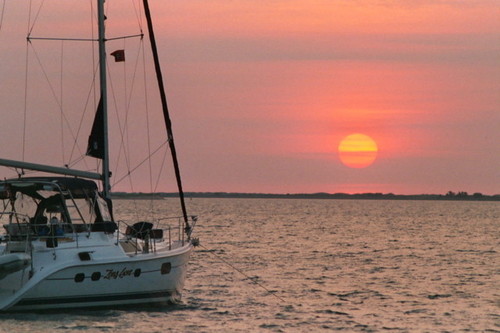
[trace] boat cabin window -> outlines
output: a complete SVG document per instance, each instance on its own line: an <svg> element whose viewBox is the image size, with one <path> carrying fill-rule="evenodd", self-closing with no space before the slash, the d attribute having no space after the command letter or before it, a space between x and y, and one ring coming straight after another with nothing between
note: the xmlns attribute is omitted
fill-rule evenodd
<svg viewBox="0 0 500 333"><path fill-rule="evenodd" d="M80 198L82 199L66 199L66 205L69 216L73 224L79 224L84 223L86 224L94 222L96 219L95 203L94 200Z"/></svg>
<svg viewBox="0 0 500 333"><path fill-rule="evenodd" d="M34 198L24 194L20 192L16 192L13 197L3 200L3 208L1 217L1 221L4 225L10 222L15 223L25 223L29 222L29 217L34 216L38 206L38 202ZM16 214L10 214L10 212L14 213Z"/></svg>

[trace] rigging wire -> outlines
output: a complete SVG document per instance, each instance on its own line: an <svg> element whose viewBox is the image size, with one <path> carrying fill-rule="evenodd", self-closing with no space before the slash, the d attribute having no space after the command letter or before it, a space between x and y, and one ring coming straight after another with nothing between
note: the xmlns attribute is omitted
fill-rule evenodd
<svg viewBox="0 0 500 333"><path fill-rule="evenodd" d="M83 121L85 115L95 82L96 73L97 69L94 71L91 85L84 109L76 132L73 130L69 120L64 112L62 103L63 99L63 60L61 59L61 74L60 78L61 84L60 97L58 97L45 68L43 63L40 58L33 43L30 40L27 45L30 46L37 61L54 99L59 108L61 119L61 143L63 150L63 164L69 166L76 163L72 160L75 149L79 152L80 156L85 156L81 148L78 144L78 137L82 127ZM24 159L25 138L27 115L28 84L29 52L27 50L27 57L25 67L26 67L25 90L25 117L23 141L23 161ZM70 155L67 163L64 157L64 124L68 129L74 144L73 144ZM89 169L86 159L80 158L77 161L83 160L86 169ZM61 58L63 56L63 50L61 49Z"/></svg>
<svg viewBox="0 0 500 333"><path fill-rule="evenodd" d="M122 108L118 107L118 104L116 96L116 90L109 63L107 69L108 71L109 85L113 101L115 114L120 135L120 142L118 150L118 155L116 160L114 169L116 173L118 172L121 160L124 158L126 170L125 176L117 180L114 177L112 187L115 187L119 183L126 178L129 183L129 187L130 191L134 192L134 180L131 176L134 170L144 163L149 157L134 168L132 167L131 156L131 142L129 126L130 113L132 101L132 96L135 90L137 74L139 66L140 54L143 47L142 37L139 44L133 67L132 74L129 75L127 69L128 62L123 62L123 80L119 80L123 83L124 104ZM123 42L122 50L126 50L126 40L131 36L126 36L121 38ZM124 109L124 115L120 116L119 109ZM150 152L148 150L148 156L151 156ZM142 36L140 34L132 37ZM134 201L134 206L138 203Z"/></svg>
<svg viewBox="0 0 500 333"><path fill-rule="evenodd" d="M95 69L93 77L93 82L92 89L93 87L94 106L94 110L96 110L98 104L96 90L95 79L97 74L96 74L98 70L98 66L96 63L96 58L95 43L91 43L92 53L92 68L94 68ZM91 38L94 39L96 38L94 19L96 18L97 14L94 9L94 1L89 1L90 5L90 18Z"/></svg>
<svg viewBox="0 0 500 333"><path fill-rule="evenodd" d="M62 106L61 101L58 97L55 89L51 82L46 70L35 48L34 48L32 43L30 41L30 45L32 46L33 53L39 65L41 70L44 77L47 82L53 97L59 108L61 111Z"/></svg>
<svg viewBox="0 0 500 333"><path fill-rule="evenodd" d="M153 192L157 192L158 187L160 183L161 177L163 170L164 166L165 168L166 162L168 149L165 149L163 155L162 162L158 171L156 181L155 187Z"/></svg>
<svg viewBox="0 0 500 333"><path fill-rule="evenodd" d="M143 40L141 39L137 53L135 56L134 68L130 76L126 70L126 62L124 62L123 77L124 75L124 95L126 96L124 108L125 110L125 115L121 118L117 110L119 109L116 97L116 89L114 85L114 81L109 68L108 71L110 78L110 88L113 99L114 106L121 139L119 153L116 164L118 165L123 155L126 161L127 170L127 174L131 173L139 166L146 162L155 152L151 151L150 135L149 106L147 95L147 81L145 65L145 54ZM135 90L138 74L139 63L141 53L142 55L143 79L145 99L144 105L146 112L146 127L148 134L148 157L137 166L133 167L130 161L130 143L132 140L130 139L129 120L130 110L131 112L132 95ZM112 184L114 186L124 178L122 178ZM127 78L129 75L131 78L130 86ZM125 43L122 49L126 49ZM165 144L164 142L161 146Z"/></svg>
<svg viewBox="0 0 500 333"><path fill-rule="evenodd" d="M62 108L62 100L58 98L55 90L53 85L52 85L49 77L45 68L36 51L36 50L30 42L30 44L32 47L33 53L36 59L47 82L53 97L59 108L62 117L61 121L63 121L70 130L71 135L73 140L76 141L77 139L74 133L71 129L71 125Z"/></svg>
<svg viewBox="0 0 500 333"><path fill-rule="evenodd" d="M92 65L95 70L93 77L92 91L93 101L93 110L97 110L97 107L101 96L98 97L96 84L95 84L99 66L99 62L97 60L97 53L95 43L91 43L92 53ZM98 32L96 30L97 24L94 22L98 21L98 17L97 8L94 8L94 1L89 0L90 6L90 14L91 18L90 21L91 31L91 35L92 39L97 39ZM96 170L99 170L101 167L101 159L95 159ZM89 98L90 96L90 90L89 92ZM83 122L83 116L82 118L82 124Z"/></svg>
<svg viewBox="0 0 500 333"><path fill-rule="evenodd" d="M125 119L126 133L125 143L126 141L128 152L133 151L130 147L130 143L131 141L129 135L130 133L128 123L129 125L129 121L128 121L130 113L132 100L132 95L135 88L136 79L139 66L139 62L140 58L141 50L144 50L142 37L139 42L139 47L136 54L133 72L131 79L131 85L128 91L127 86L127 80L124 80L124 88L125 96L129 95L125 100L126 104L125 105L126 115ZM127 77L126 67L124 61L124 77ZM126 49L125 43L126 39L124 37L123 40L124 44L123 49ZM130 163L127 164L129 169L128 172L130 172ZM148 154L151 152L148 148ZM149 127L148 129L148 137L149 135ZM133 179L130 179L131 184ZM130 155L129 158L130 161Z"/></svg>
<svg viewBox="0 0 500 333"><path fill-rule="evenodd" d="M22 141L21 160L23 161L25 160L26 140L27 113L28 95L28 81L29 51L29 47L30 41L27 37L26 41L25 56L25 66L24 89L24 97L23 120L23 126ZM30 33L31 20L32 6L32 0L29 1L28 11L27 34L28 37Z"/></svg>
<svg viewBox="0 0 500 333"><path fill-rule="evenodd" d="M136 2L134 1L132 1L133 6L134 8L134 12L136 16L137 22L138 20L138 25L140 29L140 30L142 34L143 28L143 23L142 25L143 16L141 12L142 5L141 7L140 2L142 0L136 0ZM135 3L137 2L137 4Z"/></svg>
<svg viewBox="0 0 500 333"><path fill-rule="evenodd" d="M157 192L161 179L166 162L168 152L168 148L163 151L163 157L162 157L160 166L156 175L156 178L154 182L154 188L153 185L153 174L151 160L149 164L150 174L150 178L151 190L153 193ZM147 73L145 69L146 63L144 46L142 51L143 59L143 64L144 68L143 73L144 73L145 95L145 104L147 121L148 131L148 149L151 155L151 147L150 124L148 102L148 95L147 93L149 90L147 86ZM145 14L141 14L143 15L139 15L140 21L141 33L142 31L142 21ZM145 8L139 4L138 6L141 8ZM137 0L138 3L142 0Z"/></svg>
<svg viewBox="0 0 500 333"><path fill-rule="evenodd" d="M164 165L167 152L163 154L162 164L160 169L160 173L155 182L155 178L152 165L153 161L151 157L156 154L159 148L153 152L151 136L151 123L148 94L148 80L146 66L146 59L142 29L142 20L140 0L132 0L132 2L141 34L132 36L126 36L126 38L139 36L141 37L139 45L138 52L135 57L134 68L131 73L126 73L127 62L123 63L124 93L126 97L125 112L125 116L120 118L117 112L118 125L120 129L121 141L116 164L118 166L121 159L125 158L127 171L124 177L118 179L114 177L113 186L115 186L126 178L128 178L130 189L134 191L133 179L130 175L138 168L148 162L149 187L151 192L155 192L158 187L160 175ZM130 118L132 99L138 77L138 68L142 61L142 85L144 96L144 103L143 105L145 113L146 140L147 150L147 157L134 167L131 162L130 152L132 151L131 146ZM116 102L115 89L112 82L111 89L116 106ZM150 213L153 211L153 202L151 201ZM123 38L124 42L123 49L126 50L125 42L125 38ZM130 77L130 86L128 83Z"/></svg>
<svg viewBox="0 0 500 333"><path fill-rule="evenodd" d="M215 253L211 250L199 243L198 246L202 247L204 249L210 254L220 261L228 266L243 276L254 284L266 291L267 293L268 294L273 296L279 300L284 303L287 303L285 299L283 297L276 295L274 291L271 290L265 286L261 283L259 283L256 279L251 277L240 269L236 267L228 261Z"/></svg>
<svg viewBox="0 0 500 333"><path fill-rule="evenodd" d="M147 144L148 154L151 155L151 142L150 119L149 109L148 94L147 78L146 63L145 51L144 46L143 39L141 39L142 68L144 89L144 105L146 116L147 140ZM154 193L157 186L155 186L155 190L153 190L153 175L152 160L148 158L149 176L149 184L150 192ZM149 211L152 217L153 216L154 208L153 200L149 200L149 206L150 204ZM134 9L135 7L135 1L134 3ZM142 25L141 30L142 32ZM141 22L138 23L141 24Z"/></svg>
<svg viewBox="0 0 500 333"><path fill-rule="evenodd" d="M64 40L61 40L60 61L60 117L60 134L62 162L63 166L65 163L65 156L64 141L65 143L64 136L64 109L63 105L64 101L63 95L64 89L64 84L63 80L64 76Z"/></svg>
<svg viewBox="0 0 500 333"><path fill-rule="evenodd" d="M29 74L29 47L31 43L29 38L43 6L45 1L45 0L42 1L34 18L32 22L33 1L30 0L28 7L28 14L26 47L25 52L25 66L24 99L23 122L22 147L21 156L22 154L21 160L25 161L26 144L27 120L28 102L28 91L29 83L28 85Z"/></svg>
<svg viewBox="0 0 500 333"><path fill-rule="evenodd" d="M26 145L26 135L27 131L29 84L30 61L29 61L31 49L47 82L54 99L59 108L60 114L60 125L61 135L62 157L63 163L67 166L70 164L65 164L64 149L64 123L68 127L74 141L75 143L77 139L72 130L69 121L66 116L63 109L63 92L64 84L63 80L64 74L64 40L61 39L61 48L60 55L61 59L60 72L60 86L59 97L58 97L42 62L34 46L30 37L45 3L45 0L42 1L38 7L34 19L32 15L35 10L32 0L30 0L28 14L26 51L25 58L25 81L23 125L22 150L22 160L25 161Z"/></svg>
<svg viewBox="0 0 500 333"><path fill-rule="evenodd" d="M73 145L70 153L68 165L73 165L83 160L86 168L88 168L87 163L85 159L85 155L82 151L77 139L80 135L83 125L85 116L88 109L88 106L92 97L94 97L94 105L93 110L96 110L97 108L95 104L95 84L98 70L98 66L93 61L93 67L94 69L91 83L88 92L85 104L82 111L78 127L76 133L74 137ZM81 157L77 157L75 161L72 161L75 150L76 148ZM96 159L97 163L95 170L99 170L98 159Z"/></svg>
<svg viewBox="0 0 500 333"><path fill-rule="evenodd" d="M126 134L128 126L127 123L127 118L128 114L127 112L123 121L118 112L119 109L115 91L113 77L111 74L109 66L107 66L108 76L108 88L110 89L114 106L114 109L120 135L120 144L118 150L118 154L114 169L117 173L123 153L128 174L130 173L130 163L129 154L127 153L127 149ZM117 184L113 181L112 188ZM133 184L130 184L132 188L133 192ZM130 178L128 182L131 182Z"/></svg>
<svg viewBox="0 0 500 333"><path fill-rule="evenodd" d="M122 67L123 71L123 94L125 97L123 100L123 108L125 111L125 117L124 121L125 125L125 133L124 131L125 136L124 140L127 147L127 151L131 152L130 151L130 147L129 128L128 126L129 112L130 111L129 104L130 99L128 95L128 91L127 68L127 63L125 60ZM125 53L126 47L125 40L122 41L123 45L122 48ZM129 181L132 191L134 187L131 177ZM127 165L128 169L130 166L130 156L128 156ZM134 85L134 81L132 78L132 86Z"/></svg>
<svg viewBox="0 0 500 333"><path fill-rule="evenodd" d="M32 0L30 0L29 20L28 25L28 31L27 36L29 37L34 28L35 25L41 12L43 5L44 7L45 0L42 0L42 1L39 7L33 20L32 22L31 19L31 14Z"/></svg>
<svg viewBox="0 0 500 333"><path fill-rule="evenodd" d="M123 180L128 177L136 170L145 163L149 160L150 160L152 156L153 156L164 146L168 143L168 140L164 142L158 147L149 155L146 157L134 167L129 169L126 174L117 180L113 185L114 186L118 184Z"/></svg>
<svg viewBox="0 0 500 333"><path fill-rule="evenodd" d="M151 141L150 124L149 105L148 100L148 96L147 91L148 93L147 80L147 75L145 65L145 52L143 47L142 49L142 54L143 74L144 88L145 86L144 92L145 102L144 104L146 116L147 138L147 142L148 152L150 155L151 151ZM150 159L149 161L149 176L150 190L154 189L153 188L152 171L152 164Z"/></svg>
<svg viewBox="0 0 500 333"><path fill-rule="evenodd" d="M127 63L125 60L123 63L123 82L124 108L125 112L124 125L124 131L122 135L121 141L123 145L123 151L126 162L127 171L127 175L130 175L131 159L130 150L129 123L130 105L132 92L135 81L135 75L137 67L138 57L136 57L134 72L131 85L130 91L128 91L127 68ZM127 177L128 179L130 190L135 193L134 185L133 177ZM138 202L134 200L135 212L139 211L138 206ZM126 41L127 40L123 39L123 50L126 51ZM119 118L118 112L118 108L115 108L117 114L117 118ZM119 165L119 155L116 165ZM116 98L115 101L116 104Z"/></svg>
<svg viewBox="0 0 500 333"><path fill-rule="evenodd" d="M4 16L5 8L6 0L3 1L1 12L0 15L0 30L1 32L3 20Z"/></svg>

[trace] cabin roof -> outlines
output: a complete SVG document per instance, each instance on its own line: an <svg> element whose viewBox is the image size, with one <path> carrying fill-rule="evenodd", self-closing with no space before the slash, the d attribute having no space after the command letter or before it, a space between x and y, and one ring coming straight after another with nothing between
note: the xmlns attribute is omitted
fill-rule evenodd
<svg viewBox="0 0 500 333"><path fill-rule="evenodd" d="M54 184L64 191L70 191L74 198L83 198L87 197L98 190L97 184L93 181L81 178L67 177L25 177L21 178L11 179L0 181L0 184L8 184L14 190L29 194L44 189L44 186Z"/></svg>

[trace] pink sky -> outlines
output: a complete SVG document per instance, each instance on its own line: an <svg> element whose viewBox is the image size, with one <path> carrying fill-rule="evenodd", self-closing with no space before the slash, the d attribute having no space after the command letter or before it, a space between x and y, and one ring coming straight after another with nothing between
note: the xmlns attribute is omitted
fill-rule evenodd
<svg viewBox="0 0 500 333"><path fill-rule="evenodd" d="M150 0L155 22L185 189L190 191L267 192L277 193L324 192L445 193L449 190L500 194L500 4L495 0L457 1L388 1L292 0L262 1L170 1ZM20 160L24 91L24 69L27 1L7 1L0 33L0 52L2 56L0 92L2 119L0 129L8 139L0 143L0 157ZM43 102L31 102L29 131L25 160L42 163L54 161L61 165L65 159L47 149L46 138L33 133L41 127L45 132L58 132L59 118L49 118L48 113L55 105L51 91L37 86L29 95ZM59 78L61 43L36 48L54 78L56 95L63 91L64 110L70 109L86 96L89 78L65 61L63 89ZM52 10L46 5L33 34L79 36L88 32L88 2L77 1L86 11L81 19L73 4L63 0L63 6ZM339 141L350 133L362 133L374 138L379 148L377 160L369 167L361 169L348 168L340 162L337 152ZM109 31L113 36L135 19L118 20L117 1L107 0ZM73 52L76 58L85 56L83 49L74 50L64 43L64 55ZM132 44L119 41L108 44L108 52ZM133 71L133 51L127 51L127 75ZM155 134L161 131L161 118L152 115ZM144 119L145 110L138 104L131 108ZM43 75L37 74L31 82L44 82ZM137 31L134 25L123 29L125 34ZM2 169L2 177L13 176L11 171ZM174 191L166 182L159 190ZM134 189L147 191L147 187L140 183ZM73 95L73 86L81 96ZM81 133L84 143L88 133ZM64 22L56 21L62 14ZM56 138L53 144L60 148Z"/></svg>

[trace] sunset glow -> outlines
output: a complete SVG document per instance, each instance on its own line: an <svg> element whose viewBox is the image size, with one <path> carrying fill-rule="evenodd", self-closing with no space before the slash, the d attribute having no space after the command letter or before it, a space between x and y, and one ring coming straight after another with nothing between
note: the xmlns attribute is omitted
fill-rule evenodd
<svg viewBox="0 0 500 333"><path fill-rule="evenodd" d="M181 1L151 1L152 11L183 176L187 191L267 192L344 192L445 193L450 190L494 194L500 192L499 107L500 8L497 1L393 1L283 0L260 2L214 0L209 2L185 0ZM0 157L19 159L24 118L23 101L26 96L26 154L32 162L47 163L56 160L62 165L67 162L44 147L60 146L60 133L70 133L61 127L60 113L65 113L74 128L83 113L80 106L86 101L93 72L92 58L83 51L84 43L32 42L26 58L26 31L19 28L29 22L27 1L6 1L0 33L0 52L4 64L0 68L0 105L4 105L0 130L9 139L0 144ZM36 1L44 5L31 35L45 37L89 37L90 4L80 1ZM108 20L106 30L111 37L136 34L133 1L106 1ZM127 49L127 62L110 65L110 71L116 71L113 86L118 92L136 89L138 85L118 75L134 75L135 39L108 41L109 53L117 49ZM144 103L139 102L130 111L139 125L145 118ZM161 116L150 120L155 126L151 137L163 137L162 121ZM30 60L29 93L24 95L26 59ZM86 77L72 61L89 59ZM125 18L122 13L128 4L133 15ZM66 21L54 25L62 12ZM83 129L79 133L85 143L88 135ZM42 73L38 57L48 68ZM161 190L170 191L170 187L161 182ZM150 75L148 87L155 86Z"/></svg>

